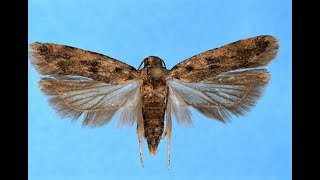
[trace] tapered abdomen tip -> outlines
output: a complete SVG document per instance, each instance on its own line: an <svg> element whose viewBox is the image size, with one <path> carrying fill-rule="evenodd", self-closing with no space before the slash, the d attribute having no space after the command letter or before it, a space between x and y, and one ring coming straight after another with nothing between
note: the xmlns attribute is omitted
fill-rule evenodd
<svg viewBox="0 0 320 180"><path fill-rule="evenodd" d="M155 155L157 154L157 149L151 148L149 150L150 154Z"/></svg>

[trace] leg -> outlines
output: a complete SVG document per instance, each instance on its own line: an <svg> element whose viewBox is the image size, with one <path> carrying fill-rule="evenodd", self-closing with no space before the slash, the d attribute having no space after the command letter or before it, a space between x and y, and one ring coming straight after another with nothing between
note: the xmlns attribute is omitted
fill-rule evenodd
<svg viewBox="0 0 320 180"><path fill-rule="evenodd" d="M139 146L140 158L141 164L144 168L144 164L142 156L142 139L143 138L139 137Z"/></svg>
<svg viewBox="0 0 320 180"><path fill-rule="evenodd" d="M144 127L142 113L139 113L138 117L137 126L137 131L139 142L139 146L140 160L143 167L144 167L144 164L142 156L142 139L144 132Z"/></svg>
<svg viewBox="0 0 320 180"><path fill-rule="evenodd" d="M171 106L169 98L168 99L166 105L167 106L166 111L166 127L163 138L166 136L167 136L167 151L168 165L168 169L170 169L170 148L171 132L172 128L171 113L171 108L170 108Z"/></svg>

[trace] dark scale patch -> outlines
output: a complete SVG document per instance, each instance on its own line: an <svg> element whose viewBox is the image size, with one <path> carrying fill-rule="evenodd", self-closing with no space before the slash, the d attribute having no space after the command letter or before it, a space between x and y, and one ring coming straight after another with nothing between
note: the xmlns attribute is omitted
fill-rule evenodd
<svg viewBox="0 0 320 180"><path fill-rule="evenodd" d="M59 58L68 60L69 59L73 56L70 55L70 51L68 49L62 48L58 50L60 51L57 53L56 54L57 57L55 58L58 58L59 60Z"/></svg>
<svg viewBox="0 0 320 180"><path fill-rule="evenodd" d="M249 65L249 61L242 61L240 64L239 68L242 67L240 68L244 68L248 66Z"/></svg>
<svg viewBox="0 0 320 180"><path fill-rule="evenodd" d="M249 60L252 56L255 51L255 47L254 49L242 49L235 51L237 52L237 56L240 60L245 61Z"/></svg>
<svg viewBox="0 0 320 180"><path fill-rule="evenodd" d="M216 69L220 67L219 65L213 64L215 65L210 65L209 67L212 71L212 69Z"/></svg>
<svg viewBox="0 0 320 180"><path fill-rule="evenodd" d="M90 62L90 66L89 71L93 73L96 73L98 70L100 63L99 62L94 60L95 61L88 61Z"/></svg>
<svg viewBox="0 0 320 180"><path fill-rule="evenodd" d="M187 65L185 68L186 70L190 72L191 71L194 69L191 65Z"/></svg>
<svg viewBox="0 0 320 180"><path fill-rule="evenodd" d="M126 80L132 80L134 77L131 75L130 75L126 77Z"/></svg>
<svg viewBox="0 0 320 180"><path fill-rule="evenodd" d="M265 52L266 48L269 46L270 42L268 41L257 41L255 42L257 49L255 55L257 55L257 56L264 52Z"/></svg>
<svg viewBox="0 0 320 180"><path fill-rule="evenodd" d="M226 56L219 56L217 57L205 57L205 59L208 63L212 64L210 63L218 63L224 60L225 58L226 60Z"/></svg>
<svg viewBox="0 0 320 180"><path fill-rule="evenodd" d="M41 44L40 42L40 45L38 49L36 50L38 51L40 55L46 55L51 54L50 48L48 48L46 44Z"/></svg>
<svg viewBox="0 0 320 180"><path fill-rule="evenodd" d="M96 60L81 60L80 63L84 64L82 65L91 66L98 66L101 64Z"/></svg>
<svg viewBox="0 0 320 180"><path fill-rule="evenodd" d="M96 67L100 65L100 63L98 61L94 60L93 61L89 61L91 66L94 67Z"/></svg>
<svg viewBox="0 0 320 180"><path fill-rule="evenodd" d="M82 61L79 62L85 66L88 66L89 71L93 73L96 73L98 71L100 64L99 62L95 60L87 61L82 60Z"/></svg>
<svg viewBox="0 0 320 180"><path fill-rule="evenodd" d="M68 67L70 66L72 62L68 61L59 61L57 64L60 69L64 72L67 72L68 71Z"/></svg>
<svg viewBox="0 0 320 180"><path fill-rule="evenodd" d="M123 71L123 69L119 67L116 67L114 71L117 73L119 73Z"/></svg>
<svg viewBox="0 0 320 180"><path fill-rule="evenodd" d="M98 69L97 67L90 67L89 70L90 72L95 73L99 70Z"/></svg>
<svg viewBox="0 0 320 180"><path fill-rule="evenodd" d="M79 62L84 65L88 65L88 61L82 60Z"/></svg>

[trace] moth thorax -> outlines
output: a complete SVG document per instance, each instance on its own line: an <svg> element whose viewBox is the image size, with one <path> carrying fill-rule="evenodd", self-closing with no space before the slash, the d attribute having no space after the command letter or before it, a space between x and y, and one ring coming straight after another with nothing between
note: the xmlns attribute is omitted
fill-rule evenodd
<svg viewBox="0 0 320 180"><path fill-rule="evenodd" d="M154 68L150 68L149 73L153 80L154 79L158 79L162 77L163 75L163 68L161 67L152 67Z"/></svg>

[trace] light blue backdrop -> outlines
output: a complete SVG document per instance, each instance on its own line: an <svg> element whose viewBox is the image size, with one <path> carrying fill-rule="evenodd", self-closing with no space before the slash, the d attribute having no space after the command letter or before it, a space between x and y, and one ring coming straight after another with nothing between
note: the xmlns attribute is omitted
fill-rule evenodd
<svg viewBox="0 0 320 180"><path fill-rule="evenodd" d="M263 96L252 111L242 117L233 119L232 123L226 124L207 119L198 113L193 112L194 128L179 127L174 121L171 149L171 169L167 171L166 140L161 141L157 156L150 156L145 141L143 150L145 162L144 169L140 164L136 128L117 129L117 117L109 124L98 129L82 128L80 121L73 123L67 119L62 120L47 103L47 99L40 91L37 83L40 78L29 62L28 80L29 116L28 148L29 160L28 164L30 180L62 180L67 179L84 180L129 179L183 179L246 180L290 180L292 171L291 166L292 160L291 139L292 125L291 94L292 61L291 0L280 1L234 0L217 1L209 0L135 0L93 0L89 1L81 0L29 0L29 43L36 41L60 43L102 53L123 61L137 68L143 58L153 54L164 59L169 69L179 62L198 53L244 38L265 34L273 35L279 39L280 47L278 57L267 67L273 76Z"/></svg>

